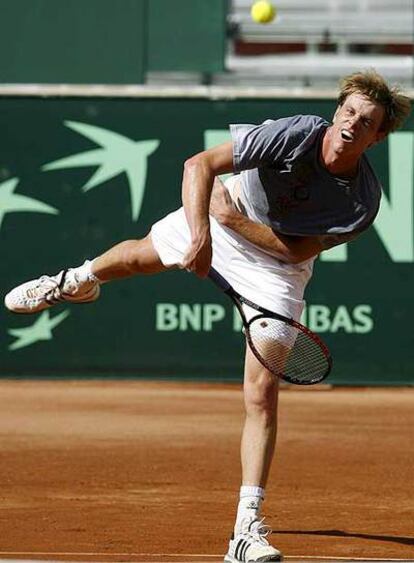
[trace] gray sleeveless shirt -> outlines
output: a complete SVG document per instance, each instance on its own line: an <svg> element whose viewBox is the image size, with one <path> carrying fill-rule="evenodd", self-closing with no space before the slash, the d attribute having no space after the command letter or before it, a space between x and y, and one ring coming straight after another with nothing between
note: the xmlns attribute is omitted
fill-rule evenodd
<svg viewBox="0 0 414 563"><path fill-rule="evenodd" d="M372 223L379 209L381 186L365 155L361 157L357 176L353 178L335 177L324 168L320 161L321 142L329 123L318 116L298 115L276 120L268 120L258 126L239 124L230 126L233 143L233 155L235 172L240 174L242 190L241 199L247 216L257 222L265 224L282 234L319 236L325 249L355 237Z"/></svg>

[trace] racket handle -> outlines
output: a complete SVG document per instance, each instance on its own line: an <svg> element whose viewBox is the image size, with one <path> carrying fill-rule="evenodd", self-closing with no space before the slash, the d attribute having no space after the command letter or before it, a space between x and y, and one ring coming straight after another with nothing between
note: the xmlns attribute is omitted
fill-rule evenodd
<svg viewBox="0 0 414 563"><path fill-rule="evenodd" d="M225 292L230 290L231 286L223 276L216 270L212 267L211 266L208 276L217 286Z"/></svg>

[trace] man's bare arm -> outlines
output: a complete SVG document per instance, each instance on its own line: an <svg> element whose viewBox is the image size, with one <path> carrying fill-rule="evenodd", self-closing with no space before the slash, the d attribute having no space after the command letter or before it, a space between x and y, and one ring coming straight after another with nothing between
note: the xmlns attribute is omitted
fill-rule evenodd
<svg viewBox="0 0 414 563"><path fill-rule="evenodd" d="M207 276L211 263L212 256L209 217L209 207L212 187L216 176L233 170L233 148L232 143L228 142L193 156L185 162L182 186L182 199L186 216L191 231L191 244L183 261L183 267L194 272L201 277Z"/></svg>
<svg viewBox="0 0 414 563"><path fill-rule="evenodd" d="M289 236L274 232L270 227L262 224L255 223L237 210L226 189L219 180L216 180L210 206L210 214L215 217L218 222L227 227L233 230L247 240L265 251L270 253L283 262L296 264L318 255L324 248L324 247L319 237L305 236Z"/></svg>
<svg viewBox="0 0 414 563"><path fill-rule="evenodd" d="M293 264L299 263L318 255L323 249L318 237L306 236L289 236L274 232L271 228L265 225L255 223L239 213L238 216L234 216L226 225L252 243L277 257L280 261Z"/></svg>

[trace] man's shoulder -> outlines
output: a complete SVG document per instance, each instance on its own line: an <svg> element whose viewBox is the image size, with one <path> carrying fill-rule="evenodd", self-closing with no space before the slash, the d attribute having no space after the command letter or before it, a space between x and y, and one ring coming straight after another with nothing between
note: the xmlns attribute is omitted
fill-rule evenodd
<svg viewBox="0 0 414 563"><path fill-rule="evenodd" d="M295 153L306 151L311 147L318 137L321 130L329 125L327 121L320 117L315 115L293 115L295 116L286 117L275 120L269 120L265 123L269 123L269 136L274 136L280 139L283 143L284 151L288 153L293 150Z"/></svg>
<svg viewBox="0 0 414 563"><path fill-rule="evenodd" d="M266 120L264 123L269 126L295 133L301 133L306 134L311 132L316 129L327 126L328 122L320 116L312 115L305 115L299 114L292 116L279 118L275 120L273 119Z"/></svg>

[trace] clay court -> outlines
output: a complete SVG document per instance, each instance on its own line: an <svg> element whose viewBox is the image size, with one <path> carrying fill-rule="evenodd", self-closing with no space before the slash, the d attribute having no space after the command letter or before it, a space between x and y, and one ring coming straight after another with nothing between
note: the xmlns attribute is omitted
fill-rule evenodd
<svg viewBox="0 0 414 563"><path fill-rule="evenodd" d="M1 515L0 558L11 560L126 561L221 561L232 526L239 483L239 444L243 412L241 385L126 381L4 381L0 382L1 465ZM351 388L304 390L290 387L281 391L277 458L273 467L264 510L273 529L272 541L290 560L375 559L414 559L413 456L414 388Z"/></svg>

